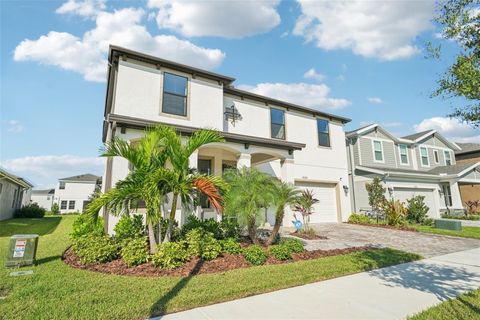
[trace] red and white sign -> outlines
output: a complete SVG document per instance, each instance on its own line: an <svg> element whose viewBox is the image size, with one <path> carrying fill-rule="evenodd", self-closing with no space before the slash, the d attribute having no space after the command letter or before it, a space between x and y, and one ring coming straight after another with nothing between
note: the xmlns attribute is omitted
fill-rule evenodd
<svg viewBox="0 0 480 320"><path fill-rule="evenodd" d="M16 240L14 250L13 257L16 258L20 258L24 256L25 252L26 244L27 244L27 240L22 240L18 239L20 240Z"/></svg>

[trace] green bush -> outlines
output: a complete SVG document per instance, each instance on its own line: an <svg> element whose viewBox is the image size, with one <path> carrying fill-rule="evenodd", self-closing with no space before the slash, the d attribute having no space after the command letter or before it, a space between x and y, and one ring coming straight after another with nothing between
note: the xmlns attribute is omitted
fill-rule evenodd
<svg viewBox="0 0 480 320"><path fill-rule="evenodd" d="M166 269L172 269L178 267L182 265L192 257L187 249L187 243L184 241L179 241L177 242L169 242L160 244L157 248L158 251L152 256L152 260L155 266Z"/></svg>
<svg viewBox="0 0 480 320"><path fill-rule="evenodd" d="M287 238L281 240L280 244L287 247L292 251L290 252L300 253L304 251L304 246L301 240L291 238Z"/></svg>
<svg viewBox="0 0 480 320"><path fill-rule="evenodd" d="M172 226L171 238L170 241L176 241L180 240L182 236L181 231L182 230L178 227L178 223L175 219ZM170 220L162 218L160 223L161 231L162 236L164 237L166 233L168 226L168 221ZM158 226L155 226L155 232L158 232Z"/></svg>
<svg viewBox="0 0 480 320"><path fill-rule="evenodd" d="M58 203L53 203L51 207L51 213L52 215L56 215L60 214L60 212L59 208Z"/></svg>
<svg viewBox="0 0 480 320"><path fill-rule="evenodd" d="M197 228L192 230L191 230L186 234L185 238L188 245L188 249L191 256L195 256L200 257L206 260L211 260L215 258L221 254L222 248L218 240L215 239L212 233L208 232L201 228Z"/></svg>
<svg viewBox="0 0 480 320"><path fill-rule="evenodd" d="M114 227L115 237L118 241L122 241L126 239L131 239L141 237L145 234L145 228L143 224L143 217L140 215L134 215L130 216L126 215L123 215L118 222Z"/></svg>
<svg viewBox="0 0 480 320"><path fill-rule="evenodd" d="M270 253L275 259L280 260L287 260L292 259L292 251L288 246L284 245L275 245L270 247Z"/></svg>
<svg viewBox="0 0 480 320"><path fill-rule="evenodd" d="M242 251L240 243L234 238L226 238L228 239L220 240L220 243L222 248L222 252L230 254L238 254Z"/></svg>
<svg viewBox="0 0 480 320"><path fill-rule="evenodd" d="M147 241L145 237L138 237L140 238L129 239L128 241L124 241L120 253L121 256L128 266L130 267L145 263L147 262L149 257Z"/></svg>
<svg viewBox="0 0 480 320"><path fill-rule="evenodd" d="M261 265L265 263L268 257L267 253L261 246L257 245L252 245L248 247L247 247L242 250L243 255L247 261L254 265Z"/></svg>
<svg viewBox="0 0 480 320"><path fill-rule="evenodd" d="M105 235L88 234L90 235L85 235L78 238L73 241L72 249L81 259L83 263L102 263L111 261L117 258L119 253L119 247L117 243L109 237Z"/></svg>
<svg viewBox="0 0 480 320"><path fill-rule="evenodd" d="M434 219L430 218L425 218L422 222L421 224L427 226L433 226L434 224Z"/></svg>
<svg viewBox="0 0 480 320"><path fill-rule="evenodd" d="M371 224L372 222L372 220L368 217L366 215L358 213L352 213L349 218L348 221L349 223L358 224Z"/></svg>
<svg viewBox="0 0 480 320"><path fill-rule="evenodd" d="M201 229L208 233L212 233L216 239L223 239L223 233L219 223L213 219L200 220L200 219L193 215L189 215L186 220L185 224L182 226L181 233L184 237L189 231L196 229Z"/></svg>
<svg viewBox="0 0 480 320"><path fill-rule="evenodd" d="M406 218L410 221L416 223L421 223L426 219L429 208L424 202L425 197L420 195L418 195L411 198L412 199L407 199L408 205L407 210L407 214Z"/></svg>
<svg viewBox="0 0 480 320"><path fill-rule="evenodd" d="M103 223L103 219L99 218L96 226L89 222L85 215L79 215L74 221L72 227L72 231L69 236L73 239L77 239L84 236L91 234L99 235L100 236L104 234Z"/></svg>
<svg viewBox="0 0 480 320"><path fill-rule="evenodd" d="M225 216L220 223L220 228L223 234L222 234L224 239L231 238L238 239L240 235L241 230L236 218Z"/></svg>
<svg viewBox="0 0 480 320"><path fill-rule="evenodd" d="M43 218L45 214L46 210L38 205L37 203L33 203L22 207L22 208L16 210L14 214L15 218Z"/></svg>

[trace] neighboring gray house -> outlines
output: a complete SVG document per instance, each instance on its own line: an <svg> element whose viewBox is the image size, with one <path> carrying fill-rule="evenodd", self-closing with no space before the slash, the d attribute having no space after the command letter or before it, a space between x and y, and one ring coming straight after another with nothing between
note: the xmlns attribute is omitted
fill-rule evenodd
<svg viewBox="0 0 480 320"><path fill-rule="evenodd" d="M14 213L16 209L20 208L25 205L30 203L31 192L33 185L29 182L23 178L17 176L8 172L4 169L0 168L0 220L4 220L12 218Z"/></svg>
<svg viewBox="0 0 480 320"><path fill-rule="evenodd" d="M463 205L460 195L459 186L466 184L480 184L480 162L468 163L456 163L454 152L459 151L460 147L456 144L447 140L440 134L434 130L425 131L400 138L395 137L377 124L373 124L346 133L347 151L349 159L349 174L351 190L352 208L356 212L369 210L368 195L364 184L370 182L375 176L380 177L387 189L386 194L387 198L396 198L403 202L416 195L422 195L430 209L429 213L430 217L439 217L441 212L449 210L463 210Z"/></svg>
<svg viewBox="0 0 480 320"><path fill-rule="evenodd" d="M33 190L32 192L31 201L32 203L36 203L41 207L48 211L50 211L53 203L54 203L54 197L55 189L45 189L43 190Z"/></svg>

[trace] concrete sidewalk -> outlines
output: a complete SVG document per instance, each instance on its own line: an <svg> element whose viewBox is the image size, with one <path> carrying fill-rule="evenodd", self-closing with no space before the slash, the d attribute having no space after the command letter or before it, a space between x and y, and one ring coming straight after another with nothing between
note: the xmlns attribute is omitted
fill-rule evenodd
<svg viewBox="0 0 480 320"><path fill-rule="evenodd" d="M185 319L199 320L206 319L212 320L227 319L366 319L401 319L470 290L480 288L480 248L478 248L435 257L423 260L352 275L255 296L199 308L155 318L164 320Z"/></svg>

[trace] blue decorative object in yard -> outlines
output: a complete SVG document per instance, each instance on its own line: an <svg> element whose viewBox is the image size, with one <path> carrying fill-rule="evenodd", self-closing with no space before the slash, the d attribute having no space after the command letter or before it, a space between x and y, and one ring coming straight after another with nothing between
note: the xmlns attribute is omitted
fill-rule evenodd
<svg viewBox="0 0 480 320"><path fill-rule="evenodd" d="M292 223L293 223L295 228L296 228L296 231L300 231L302 227L303 224L302 223L300 220L293 220Z"/></svg>

